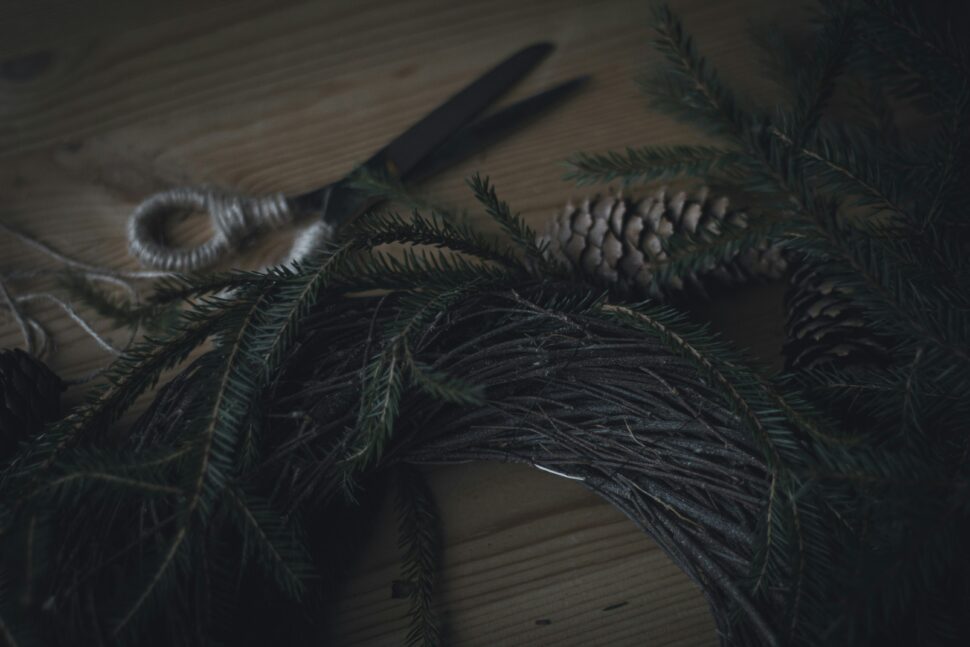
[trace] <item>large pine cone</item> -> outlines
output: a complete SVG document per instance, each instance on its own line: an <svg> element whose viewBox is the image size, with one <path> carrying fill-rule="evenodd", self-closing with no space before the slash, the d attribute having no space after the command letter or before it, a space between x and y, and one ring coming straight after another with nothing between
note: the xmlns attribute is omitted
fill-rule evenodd
<svg viewBox="0 0 970 647"><path fill-rule="evenodd" d="M19 349L0 349L0 464L13 456L19 443L40 432L46 423L57 419L60 415L60 396L65 387L64 382L40 360Z"/></svg>
<svg viewBox="0 0 970 647"><path fill-rule="evenodd" d="M884 364L888 358L885 347L867 326L860 308L852 303L850 291L819 275L811 265L801 263L792 274L785 299L786 320L785 324L786 336L783 352L787 369L812 369L836 360L841 367Z"/></svg>
<svg viewBox="0 0 970 647"><path fill-rule="evenodd" d="M672 236L685 232L710 241L721 231L723 223L739 227L746 226L747 218L743 212L728 209L728 198L708 199L706 188L690 200L683 191L669 196L662 188L655 195L636 202L619 197L597 196L591 201L585 198L577 208L570 202L559 216L550 220L545 233L539 237L540 244L547 244L546 255L566 262L581 273L601 284L619 288L621 292L661 297L684 288L685 283L703 292L703 284L712 279L723 284L739 284L754 278L780 278L786 269L786 261L779 248L765 241L757 247L743 250L698 274L691 273L684 277L673 276L662 281L654 269L667 258L663 242Z"/></svg>

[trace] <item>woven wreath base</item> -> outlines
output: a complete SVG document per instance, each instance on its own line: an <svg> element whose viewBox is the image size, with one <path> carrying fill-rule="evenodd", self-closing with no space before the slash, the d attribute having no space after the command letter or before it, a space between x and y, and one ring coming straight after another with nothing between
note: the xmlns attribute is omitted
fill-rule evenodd
<svg viewBox="0 0 970 647"><path fill-rule="evenodd" d="M477 406L446 405L415 389L405 391L392 442L375 472L397 463L432 465L482 460L531 464L578 480L625 513L639 527L651 536L705 593L724 645L777 643L778 597L751 594L753 547L768 496L768 479L761 452L689 361L676 356L657 340L618 320L615 324L583 314L580 302L573 313L543 310L541 288L494 293L469 300L444 321L431 322L414 353L415 360L485 389L486 401ZM332 477L350 440L340 434L358 413L358 385L346 377L363 362L360 343L371 331L392 321L396 308L384 299L352 299L316 313L308 323L308 333L290 359L289 381L281 385L274 409L306 411L306 417L293 429L280 432L303 441L280 448L277 459L288 468L281 477L294 501L339 491Z"/></svg>

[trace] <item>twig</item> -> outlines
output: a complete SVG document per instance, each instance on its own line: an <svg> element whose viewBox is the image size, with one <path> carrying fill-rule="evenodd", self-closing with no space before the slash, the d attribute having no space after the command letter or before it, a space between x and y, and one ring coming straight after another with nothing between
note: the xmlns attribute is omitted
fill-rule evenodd
<svg viewBox="0 0 970 647"><path fill-rule="evenodd" d="M21 312L15 299L12 298L3 280L0 278L0 295L6 303L19 327L28 353L33 355L35 350L34 340L24 316Z"/></svg>

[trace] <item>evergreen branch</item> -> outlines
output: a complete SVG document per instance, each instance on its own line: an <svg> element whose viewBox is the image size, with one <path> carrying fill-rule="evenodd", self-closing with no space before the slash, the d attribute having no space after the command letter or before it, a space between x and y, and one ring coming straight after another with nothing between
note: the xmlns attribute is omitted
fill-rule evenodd
<svg viewBox="0 0 970 647"><path fill-rule="evenodd" d="M931 79L942 78L948 80L970 79L970 61L966 49L959 51L960 45L952 38L942 38L939 31L931 32L924 26L910 3L902 3L897 0L864 0L870 18L876 18L870 23L871 27L865 34L869 42L880 45L892 43L892 47L887 48L879 47L880 55L885 55L902 70L916 78L927 77Z"/></svg>
<svg viewBox="0 0 970 647"><path fill-rule="evenodd" d="M184 314L172 332L159 338L147 338L127 352L115 362L106 374L108 385L90 396L87 402L74 409L72 413L53 425L48 432L27 446L18 462L21 474L30 474L32 479L39 478L57 459L61 453L75 442L83 434L96 429L103 430L127 410L139 395L154 386L162 372L177 365L231 318L242 304L231 305L213 299Z"/></svg>
<svg viewBox="0 0 970 647"><path fill-rule="evenodd" d="M475 389L459 380L448 380L443 373L436 371L427 372L415 366L411 349L413 333L427 327L432 320L469 295L481 289L483 282L474 280L422 294L408 294L401 298L397 318L384 330L384 350L368 365L363 378L357 429L360 435L356 449L348 459L350 465L362 469L380 458L384 447L392 435L399 404L409 376L419 388L450 397L458 403L473 402L478 394Z"/></svg>
<svg viewBox="0 0 970 647"><path fill-rule="evenodd" d="M812 64L800 40L779 27L776 21L769 20L764 22L753 22L748 29L751 40L759 48L759 61L767 78L773 81L785 94L785 98L792 100L797 93L797 86L806 66Z"/></svg>
<svg viewBox="0 0 970 647"><path fill-rule="evenodd" d="M486 261L493 261L513 270L523 269L521 262L507 250L500 249L481 234L466 224L447 222L439 212L432 211L430 217L426 217L415 211L408 220L395 213L372 213L367 219L361 219L353 225L353 237L362 247L371 248L384 244L398 242L439 247L479 258Z"/></svg>
<svg viewBox="0 0 970 647"><path fill-rule="evenodd" d="M406 644L410 647L436 647L441 644L442 638L438 618L434 608L434 592L440 552L439 519L433 496L422 475L414 467L402 466L399 470L397 494L399 527L399 544L403 552L402 575L411 585L409 617L410 623Z"/></svg>
<svg viewBox="0 0 970 647"><path fill-rule="evenodd" d="M685 175L698 176L732 165L736 161L733 153L723 149L705 146L652 146L654 147L627 148L625 153L609 152L603 154L577 153L566 162L571 168L564 179L575 181L580 185L611 182L620 178L626 185Z"/></svg>
<svg viewBox="0 0 970 647"><path fill-rule="evenodd" d="M797 565L795 571L795 592L792 597L788 636L789 642L793 639L799 619L799 612L803 594L806 557L805 539L800 516L797 497L789 495L795 534L797 541Z"/></svg>
<svg viewBox="0 0 970 647"><path fill-rule="evenodd" d="M199 434L191 433L199 444L200 462L185 508L187 519L198 509L203 511L215 498L228 475L235 446L234 438L237 434L259 386L251 377L250 371L253 367L250 358L246 356L244 342L258 324L262 308L269 297L269 289L254 302L238 325L233 338L228 339L222 349L211 351L216 374L212 376L215 387L197 420L203 423Z"/></svg>
<svg viewBox="0 0 970 647"><path fill-rule="evenodd" d="M407 290L413 289L415 285L427 285L432 289L446 289L469 283L485 285L522 278L520 274L510 272L502 267L470 262L459 254L430 254L405 248L398 256L376 251L350 259L332 283L332 288L352 292L358 292L374 289Z"/></svg>
<svg viewBox="0 0 970 647"><path fill-rule="evenodd" d="M777 140L771 133L771 123L766 121L746 140L746 147L753 161L763 169L763 176L775 186L775 191L786 197L798 218L792 220L792 231L800 240L799 246L806 251L814 249L825 258L842 262L856 274L854 281L860 296L865 293L875 298L871 301L888 312L895 311L903 315L901 320L910 325L914 331L953 351L961 358L968 358L967 351L952 342L932 324L926 322L921 308L912 308L886 287L885 264L878 271L874 267L871 259L878 258L879 250L873 243L856 237L855 241L870 258L861 258L859 251L846 244L845 236L850 235L851 230L842 225L838 213L838 204L831 199L812 198L803 169L798 166L791 155L780 155L772 143Z"/></svg>
<svg viewBox="0 0 970 647"><path fill-rule="evenodd" d="M361 165L353 174L349 181L349 187L367 196L402 205L413 211L421 211L436 212L441 211L441 206L425 198L415 194L411 186L405 184L401 179L385 173L376 172ZM358 219L351 226L356 226L373 215L372 211L366 218Z"/></svg>
<svg viewBox="0 0 970 647"><path fill-rule="evenodd" d="M45 489L54 489L77 480L92 480L119 485L151 493L166 494L180 494L184 492L179 488L104 472L87 471L71 472L46 484Z"/></svg>
<svg viewBox="0 0 970 647"><path fill-rule="evenodd" d="M743 224L733 225L727 222L720 222L718 231L711 233L694 234L684 231L677 236L672 236L664 240L663 245L666 258L655 263L657 279L663 282L668 282L674 277L681 277L693 274L701 275L730 261L745 250L756 249L765 244L774 245L784 240L789 225L786 221L771 217L764 216L747 221Z"/></svg>
<svg viewBox="0 0 970 647"><path fill-rule="evenodd" d="M28 645L38 644L33 641L29 642L22 640L23 636L18 635L14 628L13 623L7 620L8 615L14 618L22 613L8 611L6 604L0 613L0 640L5 647L28 647Z"/></svg>
<svg viewBox="0 0 970 647"><path fill-rule="evenodd" d="M251 368L243 351L243 343L258 321L260 312L271 292L271 286L265 288L244 313L233 334L221 348L208 353L215 375L209 376L215 386L194 419L202 427L198 430L190 428L199 454L199 462L186 493L186 500L181 503L182 518L168 549L148 582L115 625L114 636L119 635L144 605L169 570L196 520L197 513L201 512L203 521L216 495L221 492L230 471L234 441L243 412L249 408L253 396L254 383L247 378Z"/></svg>
<svg viewBox="0 0 970 647"><path fill-rule="evenodd" d="M363 468L380 458L383 448L391 437L402 393L405 385L404 374L405 369L401 355L403 351L403 344L398 341L372 360L365 371L361 386L360 407L356 427L360 438L357 443L357 448L347 459L350 465L357 468Z"/></svg>
<svg viewBox="0 0 970 647"><path fill-rule="evenodd" d="M21 600L13 601L9 599L8 582L8 576L6 570L6 565L0 565L0 643L6 647L27 647L40 644L35 634L22 624L25 619L26 614Z"/></svg>
<svg viewBox="0 0 970 647"><path fill-rule="evenodd" d="M306 581L312 578L314 573L307 550L297 530L288 526L281 514L273 510L269 504L252 495L247 495L236 487L229 487L228 497L236 512L244 539L244 559L259 556L258 565L272 577L282 592L292 599L299 601L306 592Z"/></svg>
<svg viewBox="0 0 970 647"><path fill-rule="evenodd" d="M410 369L409 376L412 383L429 396L437 400L454 404L468 406L479 405L484 402L484 388L480 385L470 384L443 371L437 370L426 364L413 360L409 363Z"/></svg>
<svg viewBox="0 0 970 647"><path fill-rule="evenodd" d="M148 583L142 590L134 602L122 616L115 626L114 635L117 637L149 599L150 595L154 592L174 562L178 552L183 547L183 542L189 531L189 527L186 523L179 528Z"/></svg>
<svg viewBox="0 0 970 647"><path fill-rule="evenodd" d="M672 111L675 116L689 118L718 134L725 135L736 140L742 137L749 125L732 92L722 84L718 75L711 65L698 54L691 37L687 35L680 20L665 2L656 4L654 10L656 38L654 44L670 63L667 74L646 83L643 88L654 97L657 107L676 108Z"/></svg>
<svg viewBox="0 0 970 647"><path fill-rule="evenodd" d="M298 273L292 274L286 269L277 269L283 286L273 304L261 315L262 320L255 336L256 340L250 352L252 362L262 370L264 380L268 380L278 366L285 353L290 347L306 315L319 298L321 292L348 261L348 257L358 246L355 241L346 241L331 249L322 250L309 259L304 267L299 268Z"/></svg>
<svg viewBox="0 0 970 647"><path fill-rule="evenodd" d="M863 195L868 196L870 205L905 217L906 213L891 189L880 186L880 173L878 167L863 167L860 171L849 168L859 163L853 152L861 146L858 140L847 140L843 143L837 143L828 137L819 137L817 141L818 149L812 149L805 146L797 147L792 139L777 127L772 127L770 131L773 136L807 160L817 162L822 172L829 172L828 179L841 189L861 191ZM847 132L843 130L842 137L850 137Z"/></svg>
<svg viewBox="0 0 970 647"><path fill-rule="evenodd" d="M549 261L545 258L544 251L537 243L538 237L535 231L517 214L513 214L508 204L497 197L494 187L490 185L488 178L483 179L480 175L476 174L467 181L468 186L472 189L476 199L485 207L486 213L494 219L506 233L514 244L520 248L529 260L542 270L554 270Z"/></svg>
<svg viewBox="0 0 970 647"><path fill-rule="evenodd" d="M234 270L229 272L212 273L197 275L178 275L164 278L157 283L154 291L148 298L148 306L161 306L189 300L218 292L230 292L243 288L251 288L259 285L265 280L264 273L250 271Z"/></svg>
<svg viewBox="0 0 970 647"><path fill-rule="evenodd" d="M831 263L826 273L835 276L835 264L842 264L848 271L837 273L841 280L853 290L853 299L878 320L892 327L901 326L916 338L926 339L965 361L970 361L970 350L960 342L960 331L952 333L940 328L939 324L928 319L925 304L920 303L913 282L903 279L900 272L886 261L882 243L867 234L845 226L839 222L833 205L817 200L812 203L811 210L815 215L811 224L812 236L792 239L798 249L812 255L820 255ZM904 295L917 300L904 299ZM829 214L824 214L827 207Z"/></svg>
<svg viewBox="0 0 970 647"><path fill-rule="evenodd" d="M70 463L62 461L54 466L61 474L50 481L38 485L23 501L28 501L52 491L70 493L74 502L81 503L91 496L87 490L69 490L63 486L76 487L76 483L94 482L120 486L121 490L128 489L137 490L148 494L179 495L184 493L183 489L166 484L167 476L158 469L170 466L183 457L189 452L189 447L162 454L155 458L133 461L103 449L91 450L73 450Z"/></svg>
<svg viewBox="0 0 970 647"><path fill-rule="evenodd" d="M963 187L964 174L967 169L959 167L960 150L967 147L966 140L970 132L970 78L968 78L959 95L954 101L952 114L941 130L942 140L942 157L930 203L921 224L920 231L925 232L945 210L952 209L956 203L948 198Z"/></svg>
<svg viewBox="0 0 970 647"><path fill-rule="evenodd" d="M835 83L841 75L852 52L856 36L855 17L841 4L833 4L829 6L828 15L815 41L815 50L811 58L811 64L804 67L797 84L794 117L794 141L797 148L803 146L814 133L823 114L835 91Z"/></svg>
<svg viewBox="0 0 970 647"><path fill-rule="evenodd" d="M2 638L5 645L9 647L20 647L21 643L15 638L3 616L0 614L0 638Z"/></svg>

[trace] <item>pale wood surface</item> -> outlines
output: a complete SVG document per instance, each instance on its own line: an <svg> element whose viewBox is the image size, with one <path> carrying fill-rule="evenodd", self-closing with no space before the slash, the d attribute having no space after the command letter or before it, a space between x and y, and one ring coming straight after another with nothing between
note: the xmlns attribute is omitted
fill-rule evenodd
<svg viewBox="0 0 970 647"><path fill-rule="evenodd" d="M307 190L336 178L503 56L539 39L555 41L559 49L507 98L511 101L581 73L593 75L588 89L545 119L430 181L425 190L440 200L460 206L474 206L461 179L478 169L491 177L503 197L535 224L550 216L567 199L587 192L563 183L561 161L576 150L607 150L635 144L698 141L687 128L649 111L634 82L656 56L649 49L649 3L641 1L515 0L475 3L360 1L297 4L254 0L235 2L119 2L4 2L0 8L0 219L31 231L77 258L113 267L133 267L125 251L123 224L134 204L152 191L181 183L211 183L250 192ZM451 626L450 643L460 645L710 645L717 639L701 594L633 524L575 483L517 466L477 465L435 470L430 477L444 515L446 546L442 596ZM396 645L403 637L405 601L390 599L390 582L398 575L393 516L385 509L378 534L371 543L343 604L337 645ZM753 54L745 30L751 18L791 21L790 2L681 0L672 4L726 77L766 98L772 90L752 81ZM713 302L703 309L724 329L771 361L779 345L780 289L772 285ZM60 345L50 364L65 377L82 375L109 359L55 310L39 306L30 311L47 324ZM34 253L0 235L0 272L48 264ZM286 241L279 237L248 253L239 263L254 267L279 253ZM0 319L0 347L19 344L14 324ZM200 219L187 222L188 237L202 237L206 226Z"/></svg>

